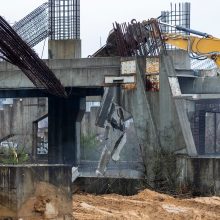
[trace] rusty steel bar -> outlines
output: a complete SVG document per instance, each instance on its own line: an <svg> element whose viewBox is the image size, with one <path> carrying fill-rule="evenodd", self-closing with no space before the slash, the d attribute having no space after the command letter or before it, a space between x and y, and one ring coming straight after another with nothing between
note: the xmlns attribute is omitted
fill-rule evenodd
<svg viewBox="0 0 220 220"><path fill-rule="evenodd" d="M113 29L110 33L107 40L106 45L101 48L96 52L92 55L93 57L104 56L119 56L123 57L134 56L158 56L161 52L166 53L166 48L161 32L161 27L156 19L151 19L147 21L142 22L138 22L134 19L129 23L124 23L120 24L116 22L113 25Z"/></svg>
<svg viewBox="0 0 220 220"><path fill-rule="evenodd" d="M49 68L38 56L19 36L7 22L0 16L0 57L9 62L19 67L32 82L36 87L40 88L44 88L50 93L54 95L63 97L67 96L64 88L61 83L54 74Z"/></svg>

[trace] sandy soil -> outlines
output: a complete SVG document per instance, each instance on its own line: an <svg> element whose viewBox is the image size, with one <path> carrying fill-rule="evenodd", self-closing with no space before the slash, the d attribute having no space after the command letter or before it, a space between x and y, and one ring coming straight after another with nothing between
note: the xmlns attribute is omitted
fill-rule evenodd
<svg viewBox="0 0 220 220"><path fill-rule="evenodd" d="M158 220L162 219L169 220L178 220L182 219L189 220L202 220L200 219L211 220L220 219L220 197L203 197L191 199L182 199L174 198L170 196L164 194L160 194L149 190L145 190L134 196L126 196L128 197L113 194L107 195L103 195L99 196L88 194L75 194L73 197L73 211L75 219L80 220L103 220L107 219L140 220Z"/></svg>
<svg viewBox="0 0 220 220"><path fill-rule="evenodd" d="M44 182L40 182L37 186L34 195L31 197L24 203L19 211L18 216L26 217L25 219L31 220L52 219L58 219L59 216L67 215L67 212L70 216L72 213L72 208L70 204L71 200L71 196L70 195L68 200L68 197L63 190L52 185ZM32 215L32 218L28 217Z"/></svg>
<svg viewBox="0 0 220 220"><path fill-rule="evenodd" d="M5 207L1 206L0 207L0 220L5 220L10 219L13 217L17 216L17 215L22 218L19 219L28 220L34 220L57 219L62 219L61 216L72 216L71 195L66 195L64 190L63 190L52 185L44 182L40 182L37 186L35 191L32 196L28 198L28 199L22 206L18 212L19 213L16 213Z"/></svg>
<svg viewBox="0 0 220 220"><path fill-rule="evenodd" d="M163 194L148 190L147 189L134 196L122 196L114 194L96 196L91 194L77 193L73 194L73 210L63 191L45 183L40 183L37 188L33 196L26 201L19 212L19 216L26 217L25 219L31 220L52 219L61 219L57 216L63 216L64 213L69 213L69 217L73 212L74 219L79 220L103 220L107 219L116 220L158 220L162 219L169 220L178 220L182 219L189 220L215 220L220 219L220 197L201 197L189 199L184 199L176 198ZM12 217L16 214L3 207L0 207L0 216L8 216ZM27 216L32 216L31 218Z"/></svg>

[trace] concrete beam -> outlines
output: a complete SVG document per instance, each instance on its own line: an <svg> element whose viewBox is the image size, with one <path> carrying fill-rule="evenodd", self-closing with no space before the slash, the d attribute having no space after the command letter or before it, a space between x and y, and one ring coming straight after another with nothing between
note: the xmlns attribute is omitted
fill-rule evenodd
<svg viewBox="0 0 220 220"><path fill-rule="evenodd" d="M98 88L102 87L104 84L104 76L119 76L120 72L120 57L115 57L113 58L90 58L78 59L62 60L64 59L58 60L51 60L45 61L52 70L56 76L61 82L63 86L67 87L71 87ZM31 81L25 76L25 74L16 67L10 64L5 62L0 62L0 90L9 89L31 89L35 87Z"/></svg>
<svg viewBox="0 0 220 220"><path fill-rule="evenodd" d="M220 78L217 76L213 77L199 77L195 79L194 80L194 93L207 94L220 94Z"/></svg>
<svg viewBox="0 0 220 220"><path fill-rule="evenodd" d="M178 78L182 94L220 94L220 86L219 88L220 82L220 77L218 76L213 76L213 70L201 70L195 71L188 69L176 69L176 75Z"/></svg>
<svg viewBox="0 0 220 220"><path fill-rule="evenodd" d="M176 96L175 99L181 99L194 100L209 99L220 99L220 94L181 94L180 96Z"/></svg>
<svg viewBox="0 0 220 220"><path fill-rule="evenodd" d="M7 89L1 90L0 88L0 98L23 98L42 97L48 97L53 96L47 92L47 91L43 89L29 88L23 88L21 89ZM76 96L82 97L87 96L102 96L104 89L100 87L101 88L82 88L76 87L78 88L67 88L65 89L69 97Z"/></svg>

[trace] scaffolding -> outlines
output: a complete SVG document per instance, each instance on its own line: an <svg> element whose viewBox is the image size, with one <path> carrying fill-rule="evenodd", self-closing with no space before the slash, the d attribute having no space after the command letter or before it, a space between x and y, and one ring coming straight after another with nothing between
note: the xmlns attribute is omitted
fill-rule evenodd
<svg viewBox="0 0 220 220"><path fill-rule="evenodd" d="M49 19L50 39L53 40L57 40L76 39L80 39L80 0L49 0Z"/></svg>

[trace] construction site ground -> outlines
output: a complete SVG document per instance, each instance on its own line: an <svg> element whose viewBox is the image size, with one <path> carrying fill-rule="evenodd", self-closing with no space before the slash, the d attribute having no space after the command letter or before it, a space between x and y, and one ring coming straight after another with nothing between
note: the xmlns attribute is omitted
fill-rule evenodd
<svg viewBox="0 0 220 220"><path fill-rule="evenodd" d="M147 189L143 190L137 194L132 196L124 196L116 194L108 194L98 195L78 192L74 193L72 199L73 205L69 204L71 197L68 201L66 195L58 188L46 183L39 183L35 192L22 206L18 214L21 218L19 219L29 220L64 219L60 216L66 215L70 216L73 215L75 220L137 220L199 220L220 220L220 197L215 196L211 197L183 198L176 198L162 193L158 193ZM4 207L0 206L0 220L11 219L16 219L16 213Z"/></svg>
<svg viewBox="0 0 220 220"><path fill-rule="evenodd" d="M159 193L146 189L136 195L132 196L123 196L115 194L99 195L90 194L82 193L77 193L73 195L73 208L74 218L77 220L102 220L106 219L135 220L158 220L162 219L173 220L178 220L182 219L191 220L201 220L199 219L211 220L220 219L220 197L210 197L184 198L177 198L164 194Z"/></svg>

